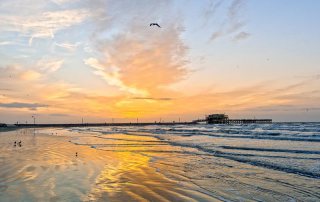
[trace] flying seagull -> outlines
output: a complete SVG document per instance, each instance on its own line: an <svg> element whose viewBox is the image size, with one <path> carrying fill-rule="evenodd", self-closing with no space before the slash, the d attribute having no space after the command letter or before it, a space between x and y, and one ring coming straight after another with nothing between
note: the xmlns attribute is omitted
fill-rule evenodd
<svg viewBox="0 0 320 202"><path fill-rule="evenodd" d="M150 26L159 26L157 27L161 28L159 24L157 23L151 23Z"/></svg>

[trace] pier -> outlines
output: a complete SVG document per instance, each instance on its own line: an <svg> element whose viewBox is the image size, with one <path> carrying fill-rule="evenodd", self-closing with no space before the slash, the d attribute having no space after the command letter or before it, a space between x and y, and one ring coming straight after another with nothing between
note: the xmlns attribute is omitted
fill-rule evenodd
<svg viewBox="0 0 320 202"><path fill-rule="evenodd" d="M111 123L65 123L49 124L51 123L45 124L46 123L40 124L41 123L36 124L34 120L34 124L25 124L17 123L11 126L18 127L28 128L39 127L93 127L101 127L106 126L104 127L113 126L136 126L159 125L187 125L203 123L210 124L268 124L272 123L272 119L229 119L228 115L222 114L212 114L207 116L203 119L199 119L188 122L174 122L176 121L168 122L133 122ZM0 127L9 127L9 125L0 123Z"/></svg>
<svg viewBox="0 0 320 202"><path fill-rule="evenodd" d="M194 123L205 122L208 124L268 124L272 123L272 119L229 119L228 115L222 114L212 114L207 116L206 117L206 118L193 121Z"/></svg>
<svg viewBox="0 0 320 202"><path fill-rule="evenodd" d="M248 124L252 123L259 124L268 124L272 123L272 119L232 119L228 121L228 124L233 124L231 123L238 124Z"/></svg>

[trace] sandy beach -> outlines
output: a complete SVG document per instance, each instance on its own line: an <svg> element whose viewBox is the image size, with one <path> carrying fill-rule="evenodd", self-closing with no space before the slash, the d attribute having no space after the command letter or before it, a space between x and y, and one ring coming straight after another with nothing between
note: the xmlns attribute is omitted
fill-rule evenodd
<svg viewBox="0 0 320 202"><path fill-rule="evenodd" d="M316 176L312 178L291 173L240 162L236 159L225 158L220 155L206 151L198 146L188 147L181 143L182 139L174 140L175 136L170 136L152 135L141 130L149 128L103 128L46 129L22 129L0 133L0 201L300 201L316 201L320 198L319 191L320 183ZM14 146L14 142L21 140L21 146ZM199 141L204 136L196 136ZM182 138L190 138L190 135Z"/></svg>
<svg viewBox="0 0 320 202"><path fill-rule="evenodd" d="M178 181L172 180L166 177L157 170L148 164L153 160L150 156L144 155L134 152L115 152L96 149L89 146L84 146L70 142L73 139L76 143L79 138L87 143L96 141L96 138L81 134L71 133L65 130L57 129L47 129L43 130L35 129L23 129L15 131L2 132L0 138L1 144L0 167L1 165L0 178L0 201L103 201L107 200L114 201L151 201L190 200L192 199L206 201L210 201L210 195L196 190L191 184L190 190L186 190L179 185ZM14 141L22 140L22 146L14 146ZM111 140L113 144L122 144L122 140ZM153 139L149 137L151 143L145 144L146 147L152 146ZM106 142L100 139L100 144ZM125 148L132 148L128 144ZM158 145L156 139L154 145ZM144 142L140 144L144 146Z"/></svg>

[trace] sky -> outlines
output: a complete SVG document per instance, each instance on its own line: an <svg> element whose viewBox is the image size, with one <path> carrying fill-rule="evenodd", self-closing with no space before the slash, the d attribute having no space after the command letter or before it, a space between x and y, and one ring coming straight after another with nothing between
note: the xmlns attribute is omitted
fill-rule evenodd
<svg viewBox="0 0 320 202"><path fill-rule="evenodd" d="M232 118L271 118L275 121L320 121L320 0L267 0L128 0L0 0L0 122L9 123L31 123L36 116L36 123L80 123L83 117L84 122L131 122L164 121L188 121L200 118L213 113L226 113ZM150 23L158 23L162 27L149 26Z"/></svg>

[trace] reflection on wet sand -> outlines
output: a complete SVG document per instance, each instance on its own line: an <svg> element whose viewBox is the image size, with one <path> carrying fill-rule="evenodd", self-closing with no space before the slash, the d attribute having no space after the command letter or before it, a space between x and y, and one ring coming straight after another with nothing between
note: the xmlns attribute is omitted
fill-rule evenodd
<svg viewBox="0 0 320 202"><path fill-rule="evenodd" d="M6 133L1 133L0 142L1 146L0 161L0 187L4 187L0 191L1 201L39 201L77 199L85 197L87 193L99 172L103 167L102 155L97 154L97 150L91 150L86 147L78 146L68 142L65 137L50 136L43 134L33 134L33 130L20 130ZM12 147L11 140L20 138L24 144L22 147ZM77 159L74 155L76 151L82 154Z"/></svg>
<svg viewBox="0 0 320 202"><path fill-rule="evenodd" d="M160 149L169 150L171 146L159 143L155 138L127 137L122 141L120 137L124 138L123 134L115 134L113 138L120 138L120 140L109 140L63 130L44 130L36 131L28 129L11 132L2 133L0 142L1 146L0 163L1 168L0 175L0 192L1 200L6 201L61 201L65 200L72 201L89 201L93 200L102 201L108 200L113 201L156 201L186 200L190 201L193 199L205 201L209 201L211 196L191 189L195 189L190 186L190 191L181 187L178 181L173 180L166 177L157 169L151 166L153 158L150 156L134 150L149 151L151 146ZM20 148L13 148L11 143L13 139L19 138L24 142L24 146ZM112 148L117 151L118 147L128 152L116 152L103 151ZM126 146L127 139L137 147ZM92 145L96 144L98 149L90 147L90 143ZM147 141L144 146L143 139ZM88 144L86 147L81 144Z"/></svg>
<svg viewBox="0 0 320 202"><path fill-rule="evenodd" d="M137 154L130 152L120 152L114 157L120 160L114 165L106 165L104 169L96 180L96 185L89 197L90 200L103 200L107 199L111 201L172 201L181 200L190 201L195 200L208 201L212 200L211 196L200 192L183 189L178 181L169 179L159 172L159 170L150 166L151 157L145 155Z"/></svg>

